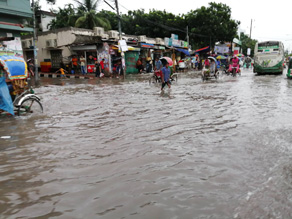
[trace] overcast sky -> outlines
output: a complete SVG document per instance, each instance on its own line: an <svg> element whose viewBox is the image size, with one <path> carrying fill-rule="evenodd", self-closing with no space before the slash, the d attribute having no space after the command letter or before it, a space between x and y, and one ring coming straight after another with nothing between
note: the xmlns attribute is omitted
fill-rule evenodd
<svg viewBox="0 0 292 219"><path fill-rule="evenodd" d="M211 2L223 3L231 7L232 13L232 18L241 22L240 29L249 35L250 33L251 19L253 21L251 37L259 41L270 40L279 40L283 42L285 46L285 49L292 50L292 28L289 22L292 12L292 0L286 0L268 1L264 0L244 0L240 1L236 0L214 0ZM185 0L181 1L159 0L148 0L144 1L138 0L118 0L121 13L127 13L127 10L145 9L147 13L149 9L166 10L177 15L189 12L190 10L194 10L203 6L208 6L209 0ZM65 4L74 3L74 0L56 0L56 5L52 8L64 7ZM97 10L113 10L101 0ZM52 6L45 3L45 0L41 0L42 10L49 10ZM107 0L110 4L114 5L114 0Z"/></svg>

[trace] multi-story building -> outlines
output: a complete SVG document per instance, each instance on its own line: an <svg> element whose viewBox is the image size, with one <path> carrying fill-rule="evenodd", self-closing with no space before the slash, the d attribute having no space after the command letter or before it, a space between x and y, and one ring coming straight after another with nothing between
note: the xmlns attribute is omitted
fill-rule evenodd
<svg viewBox="0 0 292 219"><path fill-rule="evenodd" d="M29 32L33 32L33 28L25 27L23 23L26 23L25 19L32 18L33 14L30 5L30 0L0 0L0 54L13 54L23 56L22 47L20 36L21 38L21 33Z"/></svg>

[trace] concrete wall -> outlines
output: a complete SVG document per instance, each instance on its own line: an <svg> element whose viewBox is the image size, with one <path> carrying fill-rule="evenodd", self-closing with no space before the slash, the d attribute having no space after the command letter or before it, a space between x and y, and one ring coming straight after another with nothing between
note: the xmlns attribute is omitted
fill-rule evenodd
<svg viewBox="0 0 292 219"><path fill-rule="evenodd" d="M56 36L57 40L57 44L58 48L60 46L64 46L69 45L73 43L75 41L76 37L73 33L72 31L65 30L63 31L58 32Z"/></svg>

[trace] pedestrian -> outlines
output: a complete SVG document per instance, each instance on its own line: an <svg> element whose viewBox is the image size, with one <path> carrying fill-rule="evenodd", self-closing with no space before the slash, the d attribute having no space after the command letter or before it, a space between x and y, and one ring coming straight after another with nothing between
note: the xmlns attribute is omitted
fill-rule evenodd
<svg viewBox="0 0 292 219"><path fill-rule="evenodd" d="M61 78L62 78L66 77L65 72L68 73L66 70L61 67L60 69L55 72L55 73L60 72L61 72Z"/></svg>
<svg viewBox="0 0 292 219"><path fill-rule="evenodd" d="M28 60L27 64L27 68L29 73L29 77L32 76L34 76L34 67L33 60L31 59L29 60Z"/></svg>
<svg viewBox="0 0 292 219"><path fill-rule="evenodd" d="M80 59L81 71L84 76L86 73L85 62L86 62L85 58L81 55Z"/></svg>
<svg viewBox="0 0 292 219"><path fill-rule="evenodd" d="M98 61L97 59L95 62L95 77L100 77L101 70L101 66L99 62Z"/></svg>
<svg viewBox="0 0 292 219"><path fill-rule="evenodd" d="M104 63L105 59L101 59L103 60L100 62L101 69L101 73L105 74L104 73Z"/></svg>
<svg viewBox="0 0 292 219"><path fill-rule="evenodd" d="M123 76L124 72L122 71L124 71L122 66L122 62L120 61L119 61L116 68L117 76L118 79L120 77L118 76Z"/></svg>
<svg viewBox="0 0 292 219"><path fill-rule="evenodd" d="M75 56L77 55L73 55L71 62L72 64L72 70L74 71L70 72L74 74L77 73L78 61L77 57Z"/></svg>
<svg viewBox="0 0 292 219"><path fill-rule="evenodd" d="M169 89L171 88L171 84L170 79L171 72L169 68L169 64L167 61L164 67L163 67L161 71L162 71L162 83L161 92L165 86L166 85L168 85Z"/></svg>
<svg viewBox="0 0 292 219"><path fill-rule="evenodd" d="M138 58L137 62L136 63L136 68L137 68L139 73L141 73L143 69L142 61L141 58Z"/></svg>

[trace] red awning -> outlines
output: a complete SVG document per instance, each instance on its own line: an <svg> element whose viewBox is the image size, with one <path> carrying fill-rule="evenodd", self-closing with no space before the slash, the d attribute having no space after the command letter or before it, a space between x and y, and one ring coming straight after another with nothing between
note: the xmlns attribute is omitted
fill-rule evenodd
<svg viewBox="0 0 292 219"><path fill-rule="evenodd" d="M203 48L202 48L195 51L195 53L209 51L210 50L210 46L208 46Z"/></svg>

